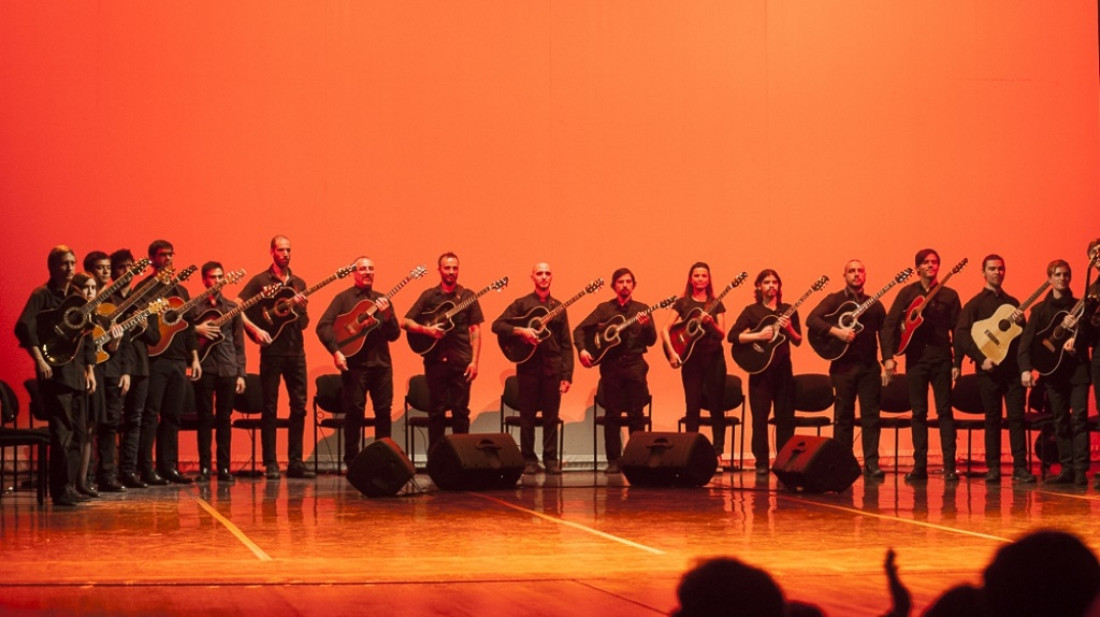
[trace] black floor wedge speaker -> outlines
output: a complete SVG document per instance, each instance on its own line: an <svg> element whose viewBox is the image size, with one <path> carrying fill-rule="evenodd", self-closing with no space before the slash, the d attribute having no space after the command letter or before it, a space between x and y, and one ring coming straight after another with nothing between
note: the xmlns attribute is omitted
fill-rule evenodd
<svg viewBox="0 0 1100 617"><path fill-rule="evenodd" d="M508 433L491 434L471 434L447 435L430 449L427 468L429 475L436 486L444 490L471 490L506 489L514 487L522 475L524 461L514 440Z"/></svg>
<svg viewBox="0 0 1100 617"><path fill-rule="evenodd" d="M780 481L790 489L814 493L829 492L841 492L847 489L861 474L859 463L851 452L839 442L831 438L795 435L783 447L777 455L773 471Z"/></svg>
<svg viewBox="0 0 1100 617"><path fill-rule="evenodd" d="M380 438L368 445L349 463L346 478L357 490L369 497L395 496L415 474L415 468L401 448L391 438Z"/></svg>
<svg viewBox="0 0 1100 617"><path fill-rule="evenodd" d="M621 460L623 473L632 486L699 487L709 482L717 468L717 456L711 442L699 432L636 432L631 434Z"/></svg>

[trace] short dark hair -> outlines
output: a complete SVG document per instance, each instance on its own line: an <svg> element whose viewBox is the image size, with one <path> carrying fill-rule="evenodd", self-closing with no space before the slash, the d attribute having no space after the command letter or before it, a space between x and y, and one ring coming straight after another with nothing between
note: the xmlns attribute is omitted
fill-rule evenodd
<svg viewBox="0 0 1100 617"><path fill-rule="evenodd" d="M613 285L616 280L621 277L628 274L630 275L634 284L637 285L637 280L634 274L630 269L625 267L621 267L614 271L611 277L611 284Z"/></svg>
<svg viewBox="0 0 1100 617"><path fill-rule="evenodd" d="M111 262L112 271L128 261L131 262L135 261L134 257L130 249L125 248L119 249L110 254L109 258Z"/></svg>
<svg viewBox="0 0 1100 617"><path fill-rule="evenodd" d="M149 258L155 257L156 253L161 250L164 249L174 250L174 246L169 241L161 239L156 239L148 246L148 254Z"/></svg>
<svg viewBox="0 0 1100 617"><path fill-rule="evenodd" d="M1059 267L1065 268L1068 274L1072 275L1072 269L1069 263L1063 259L1056 259L1048 263L1046 271L1048 277L1052 276L1055 270Z"/></svg>
<svg viewBox="0 0 1100 617"><path fill-rule="evenodd" d="M215 269L222 269L224 272L224 268L220 262L211 260L203 264L201 268L201 275L204 277L211 271Z"/></svg>
<svg viewBox="0 0 1100 617"><path fill-rule="evenodd" d="M450 258L454 258L455 260L459 260L459 257L453 252L449 251L440 255L437 261L437 267L441 266L444 260Z"/></svg>
<svg viewBox="0 0 1100 617"><path fill-rule="evenodd" d="M983 258L982 265L982 269L984 270L988 262L993 260L997 260L1003 262L1001 263L1006 263L1003 257L997 254L990 254Z"/></svg>
<svg viewBox="0 0 1100 617"><path fill-rule="evenodd" d="M92 251L86 255L83 261L83 266L84 270L89 272L94 269L96 262L103 260L109 260L109 256L103 251Z"/></svg>
<svg viewBox="0 0 1100 617"><path fill-rule="evenodd" d="M919 267L922 262L930 255L933 254L937 257L937 259L942 261L939 254L936 250L929 248L919 250L916 254L915 259L915 266Z"/></svg>

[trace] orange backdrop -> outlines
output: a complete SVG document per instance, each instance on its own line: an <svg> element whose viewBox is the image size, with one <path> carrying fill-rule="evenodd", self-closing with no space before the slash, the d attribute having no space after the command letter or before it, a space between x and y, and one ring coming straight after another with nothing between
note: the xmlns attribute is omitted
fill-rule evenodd
<svg viewBox="0 0 1100 617"><path fill-rule="evenodd" d="M1042 281L1045 262L1059 256L1083 265L1084 244L1097 235L1098 95L1096 3L984 0L969 2L568 1L368 2L133 2L105 0L66 3L4 2L0 9L0 197L4 210L0 339L6 348L0 378L20 382L34 371L11 331L28 292L46 279L45 256L52 244L68 243L79 253L129 247L140 255L154 237L173 240L180 265L214 259L255 272L269 265L267 242L277 232L292 237L294 270L312 284L361 253L377 260L380 290L447 249L461 254L463 284L476 288L507 274L514 286L482 301L489 320L529 286L530 264L543 259L553 263L557 296L567 297L591 279L626 264L638 274L637 298L647 302L681 291L691 262L708 260L719 284L743 270L779 269L792 297L824 272L838 289L843 261L862 257L876 289L926 245L938 248L946 264L996 251L1009 260L1009 291L1025 296ZM679 378L657 351L651 354L656 429L673 429L683 407ZM473 393L474 413L494 410L509 365L488 340ZM573 424L589 415L596 374L578 367L575 388L564 400L564 415ZM397 392L421 364L402 341L395 349ZM334 369L311 331L308 350L311 378ZM827 366L806 347L795 351L796 371L824 371ZM975 265L953 281L965 300L980 287ZM318 317L342 282L314 295L311 312ZM395 298L402 313L435 274ZM569 455L590 449L585 429L572 431ZM751 298L747 286L728 296L732 317ZM473 429L495 431L496 415L485 413ZM571 313L576 323L595 303L586 298ZM237 437L237 451L247 457L247 440Z"/></svg>

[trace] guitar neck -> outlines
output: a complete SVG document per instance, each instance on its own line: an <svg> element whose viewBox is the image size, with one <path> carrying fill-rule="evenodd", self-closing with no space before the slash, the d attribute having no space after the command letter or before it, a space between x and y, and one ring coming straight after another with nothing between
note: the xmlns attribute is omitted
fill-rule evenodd
<svg viewBox="0 0 1100 617"><path fill-rule="evenodd" d="M738 281L727 285L725 289L706 306L705 312L714 316L712 311L716 310L718 306L727 294L740 284L740 280Z"/></svg>
<svg viewBox="0 0 1100 617"><path fill-rule="evenodd" d="M782 318L790 318L795 313L802 303L810 297L814 293L815 289L811 287L793 304L782 314Z"/></svg>
<svg viewBox="0 0 1100 617"><path fill-rule="evenodd" d="M544 325L554 319L560 314L566 310L568 306L580 299L588 293L588 289L582 289L582 290L558 306L548 312L547 315L542 318L541 323Z"/></svg>
<svg viewBox="0 0 1100 617"><path fill-rule="evenodd" d="M186 315L193 308L201 302L213 296L223 288L228 281L224 281L208 288L201 293L192 298L179 307L176 312L182 315Z"/></svg>
<svg viewBox="0 0 1100 617"><path fill-rule="evenodd" d="M882 296L884 295L897 284L897 280L893 280L880 290L876 294L860 305L853 313L853 317L857 318L865 312L872 306L881 299Z"/></svg>
<svg viewBox="0 0 1100 617"><path fill-rule="evenodd" d="M159 281L154 276L144 281L116 306L115 310L108 316L108 320L113 322L128 309L142 300L151 294Z"/></svg>
<svg viewBox="0 0 1100 617"><path fill-rule="evenodd" d="M444 317L446 320L450 320L456 315L464 310L481 297L493 289L491 285L482 289L475 294L470 296L458 303L450 310L445 313Z"/></svg>
<svg viewBox="0 0 1100 617"><path fill-rule="evenodd" d="M1024 313L1046 290L1050 285L1050 281L1045 281L1042 285L1021 304L1013 313L1011 317L1012 322L1018 320Z"/></svg>
<svg viewBox="0 0 1100 617"><path fill-rule="evenodd" d="M339 273L334 273L302 292L303 295L308 297L310 295L339 278Z"/></svg>
<svg viewBox="0 0 1100 617"><path fill-rule="evenodd" d="M220 327L267 296L268 295L262 292L241 303L212 322L216 327Z"/></svg>
<svg viewBox="0 0 1100 617"><path fill-rule="evenodd" d="M125 332L133 328L143 319L151 315L154 311L147 308L139 311L124 321L117 325ZM109 330L94 339L94 344L98 347L110 341L112 337Z"/></svg>

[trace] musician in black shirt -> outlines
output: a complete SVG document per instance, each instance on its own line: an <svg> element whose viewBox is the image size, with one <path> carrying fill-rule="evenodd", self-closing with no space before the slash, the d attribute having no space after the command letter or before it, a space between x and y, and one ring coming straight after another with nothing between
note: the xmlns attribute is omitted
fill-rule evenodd
<svg viewBox="0 0 1100 617"><path fill-rule="evenodd" d="M76 255L68 246L59 245L50 250L47 261L49 276L48 282L31 293L15 326L15 333L20 345L27 351L35 365L39 398L43 412L48 418L50 438L49 482L50 494L55 505L72 506L88 499L74 490L80 471L82 447L86 430L85 416L86 396L96 386L93 369L94 355L87 344L81 344L72 360L58 366L50 366L39 347L47 341L39 340L38 323L42 311L59 308L68 296L74 292L71 282L76 270Z"/></svg>
<svg viewBox="0 0 1100 617"><path fill-rule="evenodd" d="M759 273L754 282L756 302L745 307L729 331L727 338L731 343L748 344L759 341L773 341L782 330L788 338L777 346L767 369L749 376L749 398L753 432L751 443L757 476L766 476L769 471L768 417L774 407L776 431L776 450L780 450L794 434L794 383L790 344L800 345L802 341L801 328L798 313L794 312L789 318L782 316L791 306L782 302L782 282L776 270L766 269ZM752 330L767 317L777 317L776 321L757 332Z"/></svg>
<svg viewBox="0 0 1100 617"><path fill-rule="evenodd" d="M280 380L285 382L289 401L289 427L287 433L288 460L287 475L293 478L311 478L316 475L306 468L303 460L307 389L307 367L302 333L309 323L305 281L292 273L289 265L291 258L291 242L285 235L275 235L270 242L272 267L252 277L242 290L237 302L240 303L261 293L266 286L277 283L295 291L292 301L298 317L275 334L249 319L247 312L242 315L247 333L260 347L260 376L262 392L261 436L262 454L266 479L278 479L281 475L277 455L277 415Z"/></svg>
<svg viewBox="0 0 1100 617"><path fill-rule="evenodd" d="M973 362L985 417L986 482L993 484L1000 482L1002 400L1007 420L1010 446L1013 462L1013 484L1033 483L1037 479L1029 472L1024 421L1026 402L1026 391L1019 378L1020 372L1017 359L1020 338L1013 339L1002 362L998 363L984 355L974 339L971 330L974 323L992 316L1002 305L1019 306L1019 301L1004 291L1002 286L1006 271L1005 261L1000 255L988 255L982 261L982 272L985 282L983 289L962 308L954 336L956 364L960 363L965 355Z"/></svg>
<svg viewBox="0 0 1100 617"><path fill-rule="evenodd" d="M1081 332L1076 333L1063 342L1060 362L1055 370L1043 378L1048 402L1053 414L1054 427L1061 472L1047 482L1054 484L1074 483L1079 486L1087 485L1087 474L1090 462L1088 420L1088 389L1090 384L1089 363L1084 349L1078 345ZM1041 334L1061 322L1062 327L1073 333L1080 324L1071 312L1077 302L1070 288L1072 273L1069 263L1060 259L1051 262L1046 269L1051 283L1051 290L1043 301L1033 306L1028 322L1021 335L1018 358L1021 382L1024 387L1033 387L1036 382L1033 372L1033 345L1041 342Z"/></svg>
<svg viewBox="0 0 1100 617"><path fill-rule="evenodd" d="M97 421L94 431L94 443L97 452L95 478L99 491L107 492L120 492L126 490L118 478L118 435L121 422L124 397L120 387L121 370L123 362L122 354L112 353L107 361L96 366L97 382L97 394L92 397L92 404L102 406L102 410L97 414ZM94 251L87 254L83 262L85 272L93 276L101 294L111 283L112 271L110 257L103 251Z"/></svg>
<svg viewBox="0 0 1100 617"><path fill-rule="evenodd" d="M635 324L619 331L620 343L606 350L599 362L600 379L607 416L604 434L605 450L608 462L606 474L620 473L622 444L620 430L623 412L627 415L626 423L631 434L645 429L646 420L643 411L649 396L647 378L648 366L642 354L657 341L657 332L645 305L632 299L635 283L634 274L628 268L620 268L612 274L611 281L616 298L600 304L574 329L573 338L581 364L588 369L595 365L597 349L588 349L592 333L600 330L600 326L613 318L621 318L623 322L637 316Z"/></svg>
<svg viewBox="0 0 1100 617"><path fill-rule="evenodd" d="M469 400L471 383L478 376L478 363L481 345L480 326L484 319L479 302L475 299L465 308L452 317L453 327L447 331L438 325L426 326L417 321L443 307L444 303L455 306L472 297L474 293L458 284L459 258L449 251L438 258L438 268L441 281L439 285L425 290L406 314L401 326L408 332L436 339L434 347L423 356L425 373L431 401L429 412L429 450L444 437L446 425L446 411L450 408L452 415L452 433L457 434L469 434L470 420Z"/></svg>
<svg viewBox="0 0 1100 617"><path fill-rule="evenodd" d="M543 442L542 446L543 462L548 473L560 474L562 469L557 450L559 416L561 397L571 386L573 369L572 342L567 313L563 310L544 326L550 335L541 342L537 331L529 327L523 318L538 307L546 311L544 315L558 308L562 303L549 294L553 276L549 264L542 262L534 265L531 276L535 286L533 292L514 301L492 324L492 330L496 335L520 337L535 348L531 356L516 366L520 405L520 449L525 461L524 473L532 474L538 472L538 459L534 447L536 415L542 409Z"/></svg>
<svg viewBox="0 0 1100 617"><path fill-rule="evenodd" d="M864 459L864 476L881 479L885 475L879 466L880 416L881 390L884 378L878 360L878 341L887 312L877 300L860 316L858 323L863 326L858 332L852 327L844 327L825 318L850 302L858 306L868 301L869 297L864 290L866 279L866 267L860 260L851 260L844 267L845 289L826 296L807 318L809 331L834 337L847 345L845 353L831 362L829 371L834 389L835 438L849 449L853 448L856 400L858 396L860 409L861 442Z"/></svg>
<svg viewBox="0 0 1100 617"><path fill-rule="evenodd" d="M928 426L928 388L932 388L938 420L945 480L958 481L955 465L956 443L956 430L950 398L951 386L959 371L953 363L952 348L952 334L957 324L961 304L956 290L943 286L931 300L926 300L922 310L925 323L914 331L905 350L907 380L912 408L912 435L914 450L914 469L905 476L907 480L918 481L927 480ZM940 255L934 249L922 249L915 255L915 264L920 280L901 288L888 313L881 334L885 372L892 376L897 370L896 356L902 340L901 328L908 310L915 300L928 297L938 285L937 277L940 267Z"/></svg>
<svg viewBox="0 0 1100 617"><path fill-rule="evenodd" d="M372 401L374 416L374 438L378 439L391 436L393 387L393 374L389 343L400 338L400 328L392 304L383 294L373 289L375 277L375 263L367 257L359 257L354 263L353 286L335 296L315 328L321 342L332 355L335 367L340 371L342 386L341 407L345 415L344 438L344 461L349 464L359 454L364 411L368 391ZM372 304L377 308L372 318L378 322L365 336L358 351L348 357L341 351L338 339L348 334L334 329L336 319L358 308L358 312L365 311Z"/></svg>
<svg viewBox="0 0 1100 617"><path fill-rule="evenodd" d="M719 460L724 452L725 436L725 413L722 403L725 389L726 373L726 363L722 344L726 334L724 323L725 305L720 301L711 308L715 298L709 265L703 262L696 262L689 270L684 293L671 307L675 313L661 330L662 339L671 367L681 369L681 379L685 396L685 429L690 432L699 432L701 409L706 401L710 415L714 450ZM696 312L703 331L686 361L678 355L672 345L670 334L672 327L691 318Z"/></svg>

